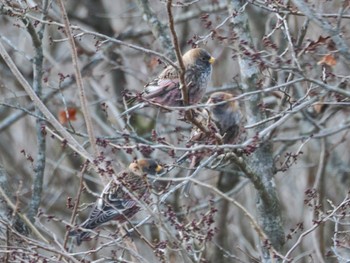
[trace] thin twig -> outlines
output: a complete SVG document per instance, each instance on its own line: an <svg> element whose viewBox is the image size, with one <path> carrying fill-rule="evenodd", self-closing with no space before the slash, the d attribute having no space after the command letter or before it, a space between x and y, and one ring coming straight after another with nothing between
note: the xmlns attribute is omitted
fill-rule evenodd
<svg viewBox="0 0 350 263"><path fill-rule="evenodd" d="M66 10L64 6L63 0L58 0L65 26L65 31L68 38L71 49L72 60L75 71L76 80L77 86L79 90L79 94L82 110L86 124L87 131L89 135L89 140L94 153L96 159L99 153L96 145L96 141L92 124L92 120L88 109L87 100L80 70L78 63L77 51L74 40L72 34L68 17Z"/></svg>
<svg viewBox="0 0 350 263"><path fill-rule="evenodd" d="M25 223L33 232L38 237L42 240L47 243L49 243L49 242L37 229L28 218L27 216L20 213L17 213L17 214ZM0 193L3 197L12 210L14 210L15 212L16 206L10 199L7 195L3 188L0 185Z"/></svg>
<svg viewBox="0 0 350 263"><path fill-rule="evenodd" d="M72 137L58 121L43 103L39 97L35 93L32 88L24 77L19 70L11 58L0 40L0 53L2 57L16 78L25 90L30 97L47 119L48 122L52 124L55 128L57 130L64 136L64 138L68 143L72 149L80 153L85 159L89 159L92 163L92 159L89 153Z"/></svg>
<svg viewBox="0 0 350 263"><path fill-rule="evenodd" d="M350 201L349 196L345 196L347 197L335 208L325 217L313 225L312 227L305 231L300 235L298 239L285 255L282 263L285 263L290 262L290 258L289 260L291 254L300 244L304 238L306 236L312 232L317 228L323 223L324 223L334 216L336 212L340 209L341 209L350 203Z"/></svg>
<svg viewBox="0 0 350 263"><path fill-rule="evenodd" d="M77 197L75 199L74 205L70 221L70 225L73 225L74 222L77 214L78 206L79 208L80 197L82 192L84 179L84 174L87 168L88 168L88 164L89 163L85 162L81 170L78 175L78 176L80 179L79 188L77 193ZM64 238L63 245L64 250L67 250L66 245L68 240L69 234L69 232L67 231ZM58 260L59 260L63 257L61 255Z"/></svg>
<svg viewBox="0 0 350 263"><path fill-rule="evenodd" d="M349 63L350 61L350 56L349 47L343 37L342 39L341 33L338 29L337 27L333 27L333 25L327 21L324 17L316 12L303 0L293 0L292 2L297 6L300 11L312 21L317 24L320 28L330 35L335 44L336 45L339 52Z"/></svg>

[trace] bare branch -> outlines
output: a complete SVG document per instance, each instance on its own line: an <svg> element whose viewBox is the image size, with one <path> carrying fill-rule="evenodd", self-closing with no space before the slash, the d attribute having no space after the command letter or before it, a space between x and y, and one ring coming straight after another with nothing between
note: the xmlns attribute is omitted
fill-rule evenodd
<svg viewBox="0 0 350 263"><path fill-rule="evenodd" d="M89 134L89 140L95 156L96 157L99 155L95 140L94 130L92 126L92 122L90 114L88 108L86 94L82 79L81 73L80 72L80 68L78 64L77 51L71 30L70 25L63 1L59 0L59 3L61 11L65 26L65 33L67 34L71 50L73 64L75 71L76 80L79 91L80 100L85 120L88 134Z"/></svg>

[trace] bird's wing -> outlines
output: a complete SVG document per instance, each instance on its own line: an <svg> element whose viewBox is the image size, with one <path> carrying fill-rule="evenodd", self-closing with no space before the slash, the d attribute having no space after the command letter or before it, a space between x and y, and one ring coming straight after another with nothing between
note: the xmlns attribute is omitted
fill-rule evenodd
<svg viewBox="0 0 350 263"><path fill-rule="evenodd" d="M131 199L122 199L124 198L116 199L111 200L113 199L108 198L108 200L99 200L98 202L102 201L102 205L97 204L91 212L89 217L82 225L83 228L92 229L98 226L116 218L116 217L121 216L124 212L124 211L132 208L136 205L137 205L136 201L135 201Z"/></svg>
<svg viewBox="0 0 350 263"><path fill-rule="evenodd" d="M83 228L92 229L96 228L96 227L109 221L119 214L120 214L118 210L112 209L105 210L101 210L96 207L95 207L90 214L89 218L85 221L82 225Z"/></svg>
<svg viewBox="0 0 350 263"><path fill-rule="evenodd" d="M149 99L150 99L161 96L161 95L179 87L179 79L161 79L157 78L145 86L144 93L144 98Z"/></svg>
<svg viewBox="0 0 350 263"><path fill-rule="evenodd" d="M176 88L178 88L179 84L179 80L177 70L173 67L170 64L159 76L152 81L145 85L144 92L144 97L147 99L151 99L155 97L160 96L165 93Z"/></svg>

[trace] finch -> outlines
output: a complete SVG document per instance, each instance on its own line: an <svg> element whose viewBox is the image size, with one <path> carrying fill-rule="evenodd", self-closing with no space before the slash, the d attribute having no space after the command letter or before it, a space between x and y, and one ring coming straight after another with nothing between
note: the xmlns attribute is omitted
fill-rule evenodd
<svg viewBox="0 0 350 263"><path fill-rule="evenodd" d="M219 105L214 105L209 108L211 114L211 118L218 128L223 139L223 143L228 144L234 144L244 140L244 136L242 135L243 129L243 120L238 101L237 100L231 101L234 97L232 94L224 92L217 92L212 94L206 104L217 104ZM238 183L240 179L240 169L233 163L224 169L229 171L225 172L220 172L219 177L217 184L218 189L223 192L227 192L235 187ZM227 101L226 103L220 104L218 103Z"/></svg>
<svg viewBox="0 0 350 263"><path fill-rule="evenodd" d="M141 94L142 99L145 101L135 105L122 113L121 116L147 105L147 101L170 107L173 106L183 106L183 102L180 87L179 71L171 65L169 65L163 70L157 78L145 85L143 92ZM185 67L185 83L186 83L189 100L190 105L198 103L204 95L208 84L211 78L212 66L215 60L207 51L201 48L196 48L188 51L182 57ZM131 102L137 100L134 97Z"/></svg>
<svg viewBox="0 0 350 263"><path fill-rule="evenodd" d="M194 115L199 123L204 126L210 128L213 133L219 133L223 138L223 144L229 144L236 143L239 135L241 134L243 128L242 123L242 114L237 100L231 101L234 97L232 94L224 92L214 92L209 98L206 104L208 105L206 109L197 110ZM193 127L190 138L190 142L195 143L215 143L216 141L215 137L209 137L196 127ZM213 123L216 125L209 125ZM222 103L226 101L226 103Z"/></svg>
<svg viewBox="0 0 350 263"><path fill-rule="evenodd" d="M78 226L78 229L72 230L70 233L71 236L76 236L76 240L78 245L89 237L89 232L83 229L93 229L111 220L115 220L121 223L126 221L137 213L140 209L136 200L143 200L147 198L149 191L149 187L148 183L143 175L147 174L154 175L164 172L164 169L157 162L151 159L141 159L130 164L128 170L122 172L118 174L116 179L112 179L105 187L100 196L93 207L87 220ZM129 195L131 192L132 196Z"/></svg>
<svg viewBox="0 0 350 263"><path fill-rule="evenodd" d="M209 98L207 102L208 105L213 104L217 104L219 105L214 105L209 107L211 118L219 130L221 135L223 136L223 142L226 144L232 144L236 142L239 136L242 131L242 114L240 110L239 105L237 100L231 101L234 97L232 94L224 92L214 92ZM218 103L226 101L228 102L221 104Z"/></svg>
<svg viewBox="0 0 350 263"><path fill-rule="evenodd" d="M210 119L214 123L218 131L222 137L222 142L225 144L233 144L238 142L241 133L243 129L242 120L242 114L240 110L239 105L237 100L231 101L234 97L232 94L224 92L214 92L209 98L207 102L208 108L203 110L199 116L202 123L208 123L210 122ZM213 139L205 137L203 133L197 129L193 129L191 136L191 140L198 142L204 143L204 139L208 142L213 142ZM190 169L192 170L196 168L207 153L196 153L191 160ZM190 182L185 185L183 190L184 194L188 196L192 184ZM191 176L192 171L191 170L187 176ZM208 124L205 126L209 126Z"/></svg>

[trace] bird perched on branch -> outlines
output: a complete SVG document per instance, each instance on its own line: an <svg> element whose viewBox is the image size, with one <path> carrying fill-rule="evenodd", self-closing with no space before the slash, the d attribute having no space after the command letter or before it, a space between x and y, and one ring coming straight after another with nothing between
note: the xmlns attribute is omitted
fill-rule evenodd
<svg viewBox="0 0 350 263"><path fill-rule="evenodd" d="M224 92L214 92L209 98L206 104L209 105L205 108L200 110L195 111L195 116L197 120L201 125L206 127L210 129L212 133L219 133L222 137L222 143L227 144L232 144L237 142L237 140L243 129L242 120L242 114L237 100L232 100L235 98L232 94ZM211 138L208 138L208 134L205 133L201 130L194 126L191 133L190 142L193 143L213 143L217 142L215 136L211 136ZM213 123L214 125L210 124Z"/></svg>
<svg viewBox="0 0 350 263"><path fill-rule="evenodd" d="M115 220L121 223L126 221L137 213L140 209L137 200L144 200L148 197L149 189L149 185L144 175L155 175L163 172L164 168L155 161L151 159L140 159L130 164L128 170L124 171L120 173L106 185L100 196L93 207L87 220L78 226L78 229L72 230L69 235L75 236L78 245L89 237L89 231L84 231L84 229L93 229L111 220Z"/></svg>
<svg viewBox="0 0 350 263"><path fill-rule="evenodd" d="M231 100L235 97L232 94L224 92L214 92L209 98L207 102L208 105L214 104L215 105L209 106L209 110L211 118L219 130L221 136L223 136L223 142L226 144L232 144L236 142L243 128L242 125L242 114L240 110L239 104L237 100Z"/></svg>
<svg viewBox="0 0 350 263"><path fill-rule="evenodd" d="M171 65L169 65L161 72L159 76L145 86L144 90L141 94L141 102L123 112L121 116L147 105L147 102L158 104L164 106L182 106L184 105L180 87L180 82L179 71ZM189 101L188 102L190 106L199 102L205 94L208 83L210 81L212 69L212 65L215 60L207 51L201 48L197 48L187 51L182 57L185 67L185 84L186 84ZM128 102L133 102L137 98L133 98Z"/></svg>
<svg viewBox="0 0 350 263"><path fill-rule="evenodd" d="M215 104L217 105L210 106L209 110L211 114L211 118L218 128L223 139L223 143L228 144L235 144L241 142L245 137L243 134L244 129L243 124L244 122L242 114L237 100L232 100L235 98L232 94L224 92L216 92L211 95L207 103L209 104ZM226 192L230 190L236 186L240 179L240 169L233 163L226 167L227 172L220 172L219 177L217 184L217 188L222 192ZM222 104L221 102L227 102Z"/></svg>
<svg viewBox="0 0 350 263"><path fill-rule="evenodd" d="M232 100L235 98L232 94L225 92L214 92L209 98L207 102L208 108L201 111L200 118L202 123L208 123L205 125L209 128L211 120L215 125L215 130L219 132L222 137L222 142L225 144L233 144L238 142L243 129L242 118L242 114L237 100ZM212 138L208 138L205 134L196 128L192 130L191 139L193 143L215 142ZM196 168L208 153L202 152L192 153L190 168L192 170ZM184 188L184 194L188 195L192 184L189 181ZM179 160L183 161L183 156ZM191 176L191 171L188 176Z"/></svg>

